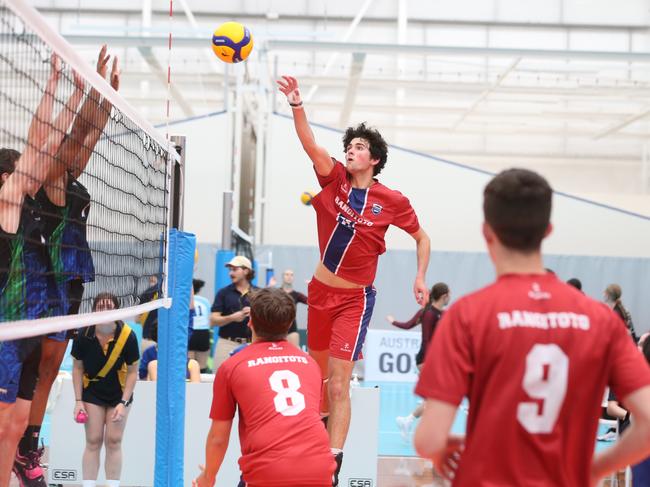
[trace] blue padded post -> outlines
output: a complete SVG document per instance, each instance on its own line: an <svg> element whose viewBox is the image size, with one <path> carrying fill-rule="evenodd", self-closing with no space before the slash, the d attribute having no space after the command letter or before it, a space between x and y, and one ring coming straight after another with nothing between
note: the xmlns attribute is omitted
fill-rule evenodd
<svg viewBox="0 0 650 487"><path fill-rule="evenodd" d="M235 255L232 250L217 250L216 256L215 271L215 295L218 290L232 283L231 282L228 272L227 268L225 266Z"/></svg>
<svg viewBox="0 0 650 487"><path fill-rule="evenodd" d="M156 410L156 453L154 483L154 487L176 487L184 485L184 426L188 331L189 307L196 242L195 235L172 229L170 232L168 290L173 303L170 309L160 309L158 313L158 374Z"/></svg>

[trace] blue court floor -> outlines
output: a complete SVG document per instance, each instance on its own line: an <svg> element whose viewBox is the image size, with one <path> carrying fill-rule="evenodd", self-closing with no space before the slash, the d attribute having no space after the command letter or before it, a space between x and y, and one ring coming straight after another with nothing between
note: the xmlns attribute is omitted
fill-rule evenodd
<svg viewBox="0 0 650 487"><path fill-rule="evenodd" d="M380 393L379 456L416 456L412 443L412 435L408 442L403 440L395 420L397 416L407 416L418 404L419 398L412 393L415 384L409 383L381 382L362 382L362 387L379 387ZM464 434L467 415L466 403L463 403L459 409L452 427L452 433ZM603 450L614 443L608 442L596 441L596 451ZM606 432L607 427L600 427L598 434L602 434ZM417 424L414 423L412 432Z"/></svg>

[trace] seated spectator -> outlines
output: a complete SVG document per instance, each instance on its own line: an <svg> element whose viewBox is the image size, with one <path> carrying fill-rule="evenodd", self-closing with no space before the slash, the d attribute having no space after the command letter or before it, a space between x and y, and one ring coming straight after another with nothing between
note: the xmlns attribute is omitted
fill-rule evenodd
<svg viewBox="0 0 650 487"><path fill-rule="evenodd" d="M157 381L157 359L158 355L157 334L157 324L155 324L151 330L150 336L153 343L153 345L143 351L138 373L140 380L144 380ZM193 359L188 359L187 364L186 379L190 382L200 382L200 368L198 362Z"/></svg>

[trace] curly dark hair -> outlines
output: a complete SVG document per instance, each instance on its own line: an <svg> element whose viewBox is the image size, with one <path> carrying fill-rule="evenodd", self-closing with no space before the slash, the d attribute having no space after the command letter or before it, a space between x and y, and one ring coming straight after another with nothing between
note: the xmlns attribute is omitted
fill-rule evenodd
<svg viewBox="0 0 650 487"><path fill-rule="evenodd" d="M369 149L372 159L380 161L373 167L373 176L378 175L385 166L387 161L388 151L387 143L376 129L366 126L365 121L354 127L348 127L345 132L343 138L343 147L345 152L352 139L361 138L369 142Z"/></svg>

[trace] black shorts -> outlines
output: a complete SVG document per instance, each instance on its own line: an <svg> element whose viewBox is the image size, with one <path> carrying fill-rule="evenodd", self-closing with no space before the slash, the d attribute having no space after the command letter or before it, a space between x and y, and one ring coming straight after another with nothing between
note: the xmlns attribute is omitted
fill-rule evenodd
<svg viewBox="0 0 650 487"><path fill-rule="evenodd" d="M29 401L33 400L36 385L38 380L40 359L41 359L41 336L26 339L25 350L30 350L23 361L18 389L17 394L17 398Z"/></svg>
<svg viewBox="0 0 650 487"><path fill-rule="evenodd" d="M120 404L122 398L121 393L110 400L104 398L100 398L91 391L85 388L82 392L82 398L83 402L90 403L102 407L109 408L113 408ZM134 399L134 395L132 395L130 399L131 403L132 403Z"/></svg>
<svg viewBox="0 0 650 487"><path fill-rule="evenodd" d="M210 332L209 328L204 330L193 330L188 343L188 350L196 352L205 352L210 350Z"/></svg>

